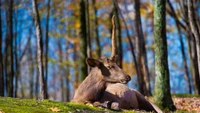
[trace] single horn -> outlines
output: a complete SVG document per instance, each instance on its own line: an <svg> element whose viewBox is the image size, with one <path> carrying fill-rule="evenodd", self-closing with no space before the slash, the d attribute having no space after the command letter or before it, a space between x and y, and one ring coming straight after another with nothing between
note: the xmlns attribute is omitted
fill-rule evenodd
<svg viewBox="0 0 200 113"><path fill-rule="evenodd" d="M115 15L113 15L112 18L112 28L113 26L112 31L112 49L111 58L110 56L111 60L116 54L116 37L115 28L116 30L115 21Z"/></svg>

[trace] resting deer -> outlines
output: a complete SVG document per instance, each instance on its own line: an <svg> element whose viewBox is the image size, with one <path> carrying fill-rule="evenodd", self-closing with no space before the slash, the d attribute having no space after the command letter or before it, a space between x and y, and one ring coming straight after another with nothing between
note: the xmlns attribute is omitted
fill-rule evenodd
<svg viewBox="0 0 200 113"><path fill-rule="evenodd" d="M128 83L131 79L129 75L128 75L116 64L117 60L116 52L115 37L115 30L114 17L113 15L112 22L113 26L112 37L112 53L110 58L101 58L97 60L96 59L88 58L86 60L87 63L92 69L88 76L85 79L80 85L76 91L73 99L72 102L88 103L92 103L99 102L98 105L100 105L104 107L110 107L107 102L111 102L109 103L112 104L112 102L117 102L118 104L117 108L118 107L122 109L136 109L150 111L160 112L161 110L155 105L146 100L143 95L142 95L138 92L125 86L124 84Z"/></svg>
<svg viewBox="0 0 200 113"><path fill-rule="evenodd" d="M98 59L88 58L86 60L87 63L92 69L88 76L85 79L80 85L76 91L74 97L72 101L75 102L88 103L92 103L92 104L97 101L101 101L100 100L103 96L103 95L108 83L120 83L124 84L128 83L131 79L131 77L124 72L116 63L117 58L116 53L115 37L116 36L112 35L112 53L110 58L106 58L106 57ZM112 20L114 21L114 16Z"/></svg>

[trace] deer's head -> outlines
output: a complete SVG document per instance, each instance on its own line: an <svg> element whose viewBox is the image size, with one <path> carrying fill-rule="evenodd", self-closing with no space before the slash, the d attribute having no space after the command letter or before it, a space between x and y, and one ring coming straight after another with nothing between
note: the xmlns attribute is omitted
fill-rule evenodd
<svg viewBox="0 0 200 113"><path fill-rule="evenodd" d="M121 83L125 84L129 82L131 79L131 77L127 74L117 65L117 61L119 60L116 54L116 43L115 30L114 15L112 18L113 31L112 29L112 51L111 56L110 58L106 58L106 57L98 59L88 58L86 60L87 64L91 67L95 67L99 69L101 73L100 75L102 76L105 81L115 83Z"/></svg>
<svg viewBox="0 0 200 113"><path fill-rule="evenodd" d="M114 59L105 58L95 59L91 58L87 58L86 61L89 66L94 68L94 67L98 68L99 71L97 71L98 75L98 76L102 76L103 80L107 81L105 82L116 83L121 83L125 84L129 82L131 79L131 77L127 74L118 66L116 62L117 58L117 56L116 56L114 57L112 58Z"/></svg>

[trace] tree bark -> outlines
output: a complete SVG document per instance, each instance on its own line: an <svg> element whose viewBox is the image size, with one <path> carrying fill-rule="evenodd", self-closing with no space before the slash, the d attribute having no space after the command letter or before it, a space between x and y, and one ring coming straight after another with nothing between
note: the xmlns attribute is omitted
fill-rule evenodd
<svg viewBox="0 0 200 113"><path fill-rule="evenodd" d="M154 3L154 30L155 48L155 52L156 60L155 58L156 63L155 67L156 69L156 78L154 94L154 102L162 109L167 109L171 111L173 111L176 109L173 103L170 92L170 84L168 64L168 58L167 60L168 54L167 49L166 30L166 19L165 15L166 7L165 9L166 1L164 0L155 0Z"/></svg>
<svg viewBox="0 0 200 113"><path fill-rule="evenodd" d="M60 84L61 88L60 86L61 90L61 101L64 101L65 97L64 98L65 94L64 96L65 91L64 86L64 81L63 70L64 70L62 65L63 61L63 56L62 47L61 43L62 45L61 41L63 40L58 39L58 43L59 57L59 65L60 73L59 71L60 79Z"/></svg>
<svg viewBox="0 0 200 113"><path fill-rule="evenodd" d="M135 12L135 21L136 37L137 54L137 59L139 70L141 74L141 75L137 77L140 79L138 79L140 82L139 86L142 86L140 87L139 88L139 92L140 90L142 94L147 95L152 95L151 93L150 80L148 68L147 64L147 60L145 44L145 39L144 39L142 27L140 13L140 2L139 0L135 0L135 6L134 4Z"/></svg>
<svg viewBox="0 0 200 113"><path fill-rule="evenodd" d="M81 69L80 73L81 81L83 81L87 75L88 71L87 70L87 66L85 60L87 57L87 33L86 28L87 30L86 23L86 15L85 8L85 4L84 0L81 0L80 5L80 21L81 25L80 30L81 28L80 35L81 41L80 48L80 52L81 50L80 55L80 65Z"/></svg>
<svg viewBox="0 0 200 113"><path fill-rule="evenodd" d="M69 102L70 100L70 66L67 62L66 67L66 77L65 75L66 83L66 100L65 101ZM68 51L68 43L66 43L66 59L67 61L71 60L69 59L69 55L67 49Z"/></svg>
<svg viewBox="0 0 200 113"><path fill-rule="evenodd" d="M2 21L1 12L2 4L1 6L2 1L0 1L0 96L4 96L4 72L3 68L4 70L3 65L3 61L2 46Z"/></svg>
<svg viewBox="0 0 200 113"><path fill-rule="evenodd" d="M89 14L90 16L89 11L89 4L88 0L85 0L85 8L86 22L86 29L87 43L87 55L88 57L92 57L92 52L91 43L90 30L90 18Z"/></svg>
<svg viewBox="0 0 200 113"><path fill-rule="evenodd" d="M12 47L13 41L13 23L12 21L13 17L12 13L13 15L13 0L9 0L8 4L9 2L8 14L7 21L8 27L6 41L6 86L7 96L12 97L13 97L13 79L14 75L13 62L13 45Z"/></svg>
<svg viewBox="0 0 200 113"><path fill-rule="evenodd" d="M48 92L45 92L44 74L43 63L42 65L43 61L43 57L42 59L43 52L42 37L42 35L40 23L40 19L38 10L36 0L32 0L33 10L34 18L36 29L37 45L37 50L38 48L37 54L38 66L39 74L40 90L40 97L39 97L41 100L46 99L46 93Z"/></svg>
<svg viewBox="0 0 200 113"><path fill-rule="evenodd" d="M47 9L46 25L46 35L45 33L46 39L46 43L45 41L46 46L46 50L45 63L45 74L46 74L44 79L45 83L45 89L46 91L44 92L48 92L48 83L47 85L48 81L48 57L49 45L48 47L49 39L49 22L50 8L50 0L48 0ZM48 98L48 93L46 93L46 97Z"/></svg>

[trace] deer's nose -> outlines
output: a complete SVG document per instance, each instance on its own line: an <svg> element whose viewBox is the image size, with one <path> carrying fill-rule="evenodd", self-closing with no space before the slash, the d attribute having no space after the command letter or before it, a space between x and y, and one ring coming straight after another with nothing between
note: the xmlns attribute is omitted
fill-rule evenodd
<svg viewBox="0 0 200 113"><path fill-rule="evenodd" d="M129 82L131 79L131 78L128 74L128 76L126 76L126 78Z"/></svg>

